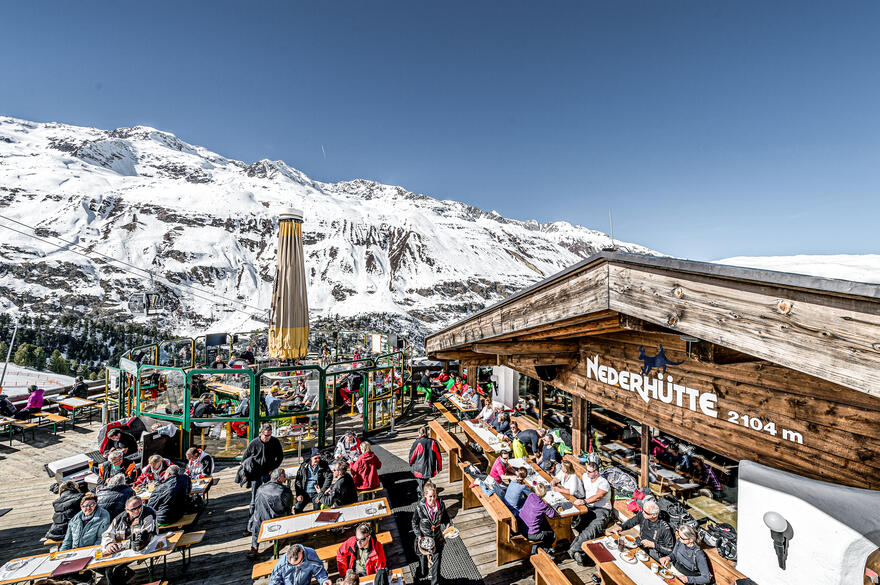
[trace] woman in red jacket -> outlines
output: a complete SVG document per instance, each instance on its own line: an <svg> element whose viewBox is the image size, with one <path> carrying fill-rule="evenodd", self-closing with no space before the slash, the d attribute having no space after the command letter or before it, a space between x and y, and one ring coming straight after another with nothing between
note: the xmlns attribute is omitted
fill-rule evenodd
<svg viewBox="0 0 880 585"><path fill-rule="evenodd" d="M378 472L382 465L378 457L371 450L370 442L364 441L360 445L361 454L355 462L351 465L350 469L355 485L356 489L360 490L377 488L381 485ZM339 574L343 574L341 570Z"/></svg>
<svg viewBox="0 0 880 585"><path fill-rule="evenodd" d="M386 561L383 547L372 534L370 523L362 523L357 527L355 536L349 538L339 547L336 558L339 575L345 575L348 569L354 569L359 576L375 575L379 568L386 568ZM358 549L368 551L364 564L359 564Z"/></svg>

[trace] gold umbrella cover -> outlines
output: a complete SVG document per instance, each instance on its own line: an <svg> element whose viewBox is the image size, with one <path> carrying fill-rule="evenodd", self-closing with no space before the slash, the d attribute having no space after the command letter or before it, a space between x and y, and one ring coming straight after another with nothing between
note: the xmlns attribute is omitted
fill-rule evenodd
<svg viewBox="0 0 880 585"><path fill-rule="evenodd" d="M302 240L302 215L300 211L291 209L281 215L277 255L277 267L272 296L272 316L270 322L268 341L269 354L271 358L284 359L297 359L306 356L308 352L309 329L308 306Z"/></svg>

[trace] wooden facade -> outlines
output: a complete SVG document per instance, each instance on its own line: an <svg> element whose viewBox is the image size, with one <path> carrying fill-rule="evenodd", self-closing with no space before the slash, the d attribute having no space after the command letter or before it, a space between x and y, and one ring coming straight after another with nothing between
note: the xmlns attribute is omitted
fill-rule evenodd
<svg viewBox="0 0 880 585"><path fill-rule="evenodd" d="M751 460L804 475L850 486L880 489L880 286L669 259L604 252L426 339L428 356L462 360L462 365L505 365L536 379L539 367L548 365L556 376L551 383L575 397L573 413L575 449L580 447L584 400L600 405L730 458ZM646 362L659 354L661 345L670 364L659 381L660 367L642 375Z"/></svg>

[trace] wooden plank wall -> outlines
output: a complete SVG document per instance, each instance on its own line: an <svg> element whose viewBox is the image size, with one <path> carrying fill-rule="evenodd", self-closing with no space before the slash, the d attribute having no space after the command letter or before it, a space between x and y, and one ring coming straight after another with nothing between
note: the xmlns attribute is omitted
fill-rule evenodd
<svg viewBox="0 0 880 585"><path fill-rule="evenodd" d="M641 266L609 264L609 308L717 344L880 397L880 303L864 298L849 298L763 285L752 282L727 280L686 273L659 270Z"/></svg>
<svg viewBox="0 0 880 585"><path fill-rule="evenodd" d="M670 335L629 333L613 336L582 339L580 361L576 367L562 370L552 384L566 391L733 459L747 459L807 476L858 487L880 490L880 399L814 377L763 361L724 365L707 364L686 358L682 341ZM663 343L668 358L673 362L684 361L681 366L670 366L666 371L675 383L717 395L718 418L653 399L646 403L637 393L587 378L586 359L599 355L599 364L638 373L642 367L637 348L643 344L649 357L657 353L659 343ZM776 436L729 421L729 411L760 418L763 424L775 422ZM535 369L513 359L504 360L508 365L529 376L536 377ZM782 438L783 429L802 434L803 445Z"/></svg>
<svg viewBox="0 0 880 585"><path fill-rule="evenodd" d="M495 310L477 316L455 327L430 337L426 341L426 352L431 354L451 348L547 324L608 309L608 270L605 262L592 266L561 281L553 283L530 294L500 306Z"/></svg>

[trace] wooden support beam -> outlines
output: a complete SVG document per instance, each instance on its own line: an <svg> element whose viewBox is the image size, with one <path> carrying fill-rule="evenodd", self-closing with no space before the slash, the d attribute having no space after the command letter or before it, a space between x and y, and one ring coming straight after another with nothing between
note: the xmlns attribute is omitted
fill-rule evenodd
<svg viewBox="0 0 880 585"><path fill-rule="evenodd" d="M578 351L578 343L574 342L564 342L544 341L542 342L519 342L477 343L473 344L472 349L475 353L486 354L503 355L536 354L559 353L570 353Z"/></svg>
<svg viewBox="0 0 880 585"><path fill-rule="evenodd" d="M641 423L641 463L640 486L649 486L649 471L650 451L651 429L647 424Z"/></svg>
<svg viewBox="0 0 880 585"><path fill-rule="evenodd" d="M572 367L578 364L579 358L579 353L566 353L553 355L548 354L542 355L529 355L505 356L505 361L514 362L521 366L531 366L554 365L566 367Z"/></svg>
<svg viewBox="0 0 880 585"><path fill-rule="evenodd" d="M532 341L555 338L565 336L570 337L585 336L621 330L619 323L619 317L615 315L613 316L578 324L546 330L542 332L523 335L516 337L520 341Z"/></svg>

